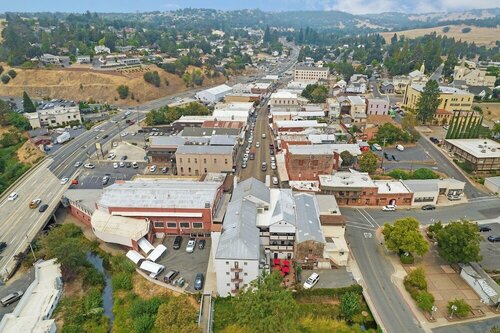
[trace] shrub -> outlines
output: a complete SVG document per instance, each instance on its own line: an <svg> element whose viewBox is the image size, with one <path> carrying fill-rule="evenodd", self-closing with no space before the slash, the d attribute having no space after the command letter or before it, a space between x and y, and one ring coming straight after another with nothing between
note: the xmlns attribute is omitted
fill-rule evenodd
<svg viewBox="0 0 500 333"><path fill-rule="evenodd" d="M126 99L128 97L129 93L129 87L125 85L120 85L117 87L117 91L118 93L120 98L122 99Z"/></svg>
<svg viewBox="0 0 500 333"><path fill-rule="evenodd" d="M122 272L118 272L120 273L115 273L112 278L112 283L114 290L132 290L133 285L132 284L132 277L130 273Z"/></svg>
<svg viewBox="0 0 500 333"><path fill-rule="evenodd" d="M3 84L7 84L10 80L10 76L6 75L2 75L1 78L0 78L3 83Z"/></svg>
<svg viewBox="0 0 500 333"><path fill-rule="evenodd" d="M423 268L419 267L411 271L404 279L404 284L406 289L414 288L420 290L427 290L427 283L425 277L425 272Z"/></svg>
<svg viewBox="0 0 500 333"><path fill-rule="evenodd" d="M442 31L444 32L442 33L446 33L449 32L450 28L451 27L446 26L444 27L443 27Z"/></svg>
<svg viewBox="0 0 500 333"><path fill-rule="evenodd" d="M400 255L400 260L402 264L413 264L414 262L414 258L412 254L408 252L405 252Z"/></svg>
<svg viewBox="0 0 500 333"><path fill-rule="evenodd" d="M13 69L11 69L6 73L13 79L17 76L17 72Z"/></svg>
<svg viewBox="0 0 500 333"><path fill-rule="evenodd" d="M464 28L462 29L462 33L467 34L465 33L469 33L472 29L469 27Z"/></svg>
<svg viewBox="0 0 500 333"><path fill-rule="evenodd" d="M419 292L418 292L415 299L418 306L423 310L428 312L432 311L432 307L434 304L434 300L435 302L434 296L430 293L427 291L423 290Z"/></svg>
<svg viewBox="0 0 500 333"><path fill-rule="evenodd" d="M161 80L159 75L157 71L152 71L154 72L146 72L143 76L145 81L157 87L160 87L161 83Z"/></svg>
<svg viewBox="0 0 500 333"><path fill-rule="evenodd" d="M329 296L335 298L340 298L340 296L348 292L353 292L357 294L357 295L361 295L363 290L362 286L358 285L359 284L355 284L350 286L342 288L325 288L307 289L303 289L299 290L293 294L295 299L299 299L304 298L318 296Z"/></svg>
<svg viewBox="0 0 500 333"><path fill-rule="evenodd" d="M471 310L471 306L466 303L465 300L461 299L455 299L455 300L448 302L447 308L448 312L448 314L452 315L452 310L451 308L454 304L457 308L454 312L453 310L453 315L455 315L460 318L464 318L465 317L469 314Z"/></svg>
<svg viewBox="0 0 500 333"><path fill-rule="evenodd" d="M85 273L83 281L84 286L90 286L103 287L105 282L104 283L104 278L103 276L96 268L92 267L87 267L85 271Z"/></svg>

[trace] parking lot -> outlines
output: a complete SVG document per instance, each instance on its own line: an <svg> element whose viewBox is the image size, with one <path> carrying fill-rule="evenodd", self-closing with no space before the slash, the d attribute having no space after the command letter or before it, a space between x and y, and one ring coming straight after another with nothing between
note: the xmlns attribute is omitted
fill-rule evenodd
<svg viewBox="0 0 500 333"><path fill-rule="evenodd" d="M500 223L492 223L487 225L481 225L484 226L488 226L493 230L488 232L481 232L481 236L483 236L483 239L480 244L481 250L481 255L483 256L483 260L480 263L483 268L487 270L500 270L500 242L493 243L487 240L487 236L496 236L500 235Z"/></svg>
<svg viewBox="0 0 500 333"><path fill-rule="evenodd" d="M397 150L394 145L389 147L385 147L384 151L388 156L390 158L385 158L382 151L375 151L375 154L384 160L383 165L384 169L388 170L397 169L413 169L413 170L424 167L438 170L438 167L435 162L431 157L420 144L412 146L405 146L405 149L402 151ZM396 159L395 161L392 157L393 154Z"/></svg>
<svg viewBox="0 0 500 333"><path fill-rule="evenodd" d="M165 239L163 243L167 248L166 254L165 254L156 262L165 266L165 274L162 274L161 280L163 276L171 270L175 270L179 271L178 277L183 277L185 280L187 285L186 290L193 292L199 292L194 290L194 280L197 273L203 273L206 280L206 274L209 258L211 244L210 239L206 239L206 244L204 249L198 249L198 241L193 253L187 253L185 249L189 239L189 237L184 237L180 249L176 250L173 249L173 244L175 237L170 237L170 236Z"/></svg>
<svg viewBox="0 0 500 333"><path fill-rule="evenodd" d="M302 285L313 272L319 274L320 278L319 280L313 288L337 288L346 287L356 283L351 272L348 272L345 267L341 267L337 269L317 269L313 271L311 270L303 270L301 274L301 283Z"/></svg>
<svg viewBox="0 0 500 333"><path fill-rule="evenodd" d="M112 184L117 180L130 180L134 175L143 174L147 164L144 162L138 163L139 168L135 169L131 167L120 167L116 169L113 167L113 163L109 162L100 162L95 164L95 169L90 169L82 168L77 178L79 184L75 185L71 185L70 188L75 189L99 189L103 188L102 180L105 175L110 176L109 182L104 186L108 186Z"/></svg>
<svg viewBox="0 0 500 333"><path fill-rule="evenodd" d="M146 154L145 150L141 147L132 144L125 141L121 142L117 141L115 147L110 148L108 152L105 156L107 160L110 153L113 153L117 156L111 162L119 162L122 156L127 156L126 160L131 162L135 161L137 162L141 162L145 161Z"/></svg>

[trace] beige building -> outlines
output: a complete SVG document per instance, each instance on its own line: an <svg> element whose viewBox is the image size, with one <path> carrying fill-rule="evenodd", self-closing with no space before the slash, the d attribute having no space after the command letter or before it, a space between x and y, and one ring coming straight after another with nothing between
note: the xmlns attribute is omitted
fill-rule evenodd
<svg viewBox="0 0 500 333"><path fill-rule="evenodd" d="M315 82L321 79L326 80L328 79L329 72L329 68L325 67L300 66L296 66L294 70L293 77L293 81L310 81Z"/></svg>
<svg viewBox="0 0 500 333"><path fill-rule="evenodd" d="M273 106L294 106L303 105L307 104L307 99L304 98L299 96L299 94L285 90L280 90L276 92L271 94L270 99L270 105Z"/></svg>
<svg viewBox="0 0 500 333"><path fill-rule="evenodd" d="M55 107L43 110L39 110L34 113L25 113L25 115L28 119L32 128L49 127L57 127L69 125L70 123L75 122L81 123L81 118L78 106L72 107L57 106Z"/></svg>
<svg viewBox="0 0 500 333"><path fill-rule="evenodd" d="M181 176L196 176L210 172L219 173L228 173L233 172L234 166L234 147L230 146L217 146L195 145L184 145L178 147L175 154L177 174Z"/></svg>
<svg viewBox="0 0 500 333"><path fill-rule="evenodd" d="M467 67L463 66L455 66L453 76L455 81L465 81L465 84L469 86L480 86L493 88L495 84L496 76L486 75L486 71L478 69L471 69Z"/></svg>
<svg viewBox="0 0 500 333"><path fill-rule="evenodd" d="M439 86L441 102L437 109L449 111L470 111L471 109L474 95L473 94L460 89L444 86ZM421 84L413 84L407 87L403 101L403 106L409 110L416 110L419 98L425 86Z"/></svg>

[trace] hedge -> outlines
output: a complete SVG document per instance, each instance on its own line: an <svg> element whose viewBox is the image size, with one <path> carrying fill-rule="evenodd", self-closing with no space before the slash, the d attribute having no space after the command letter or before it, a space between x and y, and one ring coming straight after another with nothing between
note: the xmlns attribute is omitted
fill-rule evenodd
<svg viewBox="0 0 500 333"><path fill-rule="evenodd" d="M309 289L305 289L299 290L293 294L295 299L307 297L322 296L329 296L334 298L338 298L347 292L353 292L357 294L357 295L361 295L363 290L362 286L357 284L352 285L347 287L339 288L325 288Z"/></svg>

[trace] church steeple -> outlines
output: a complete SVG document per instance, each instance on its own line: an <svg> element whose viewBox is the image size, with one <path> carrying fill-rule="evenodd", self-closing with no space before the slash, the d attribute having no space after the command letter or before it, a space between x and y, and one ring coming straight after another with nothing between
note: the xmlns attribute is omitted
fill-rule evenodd
<svg viewBox="0 0 500 333"><path fill-rule="evenodd" d="M425 73L425 61L424 61L421 66L420 69L420 73L421 71L424 75Z"/></svg>

